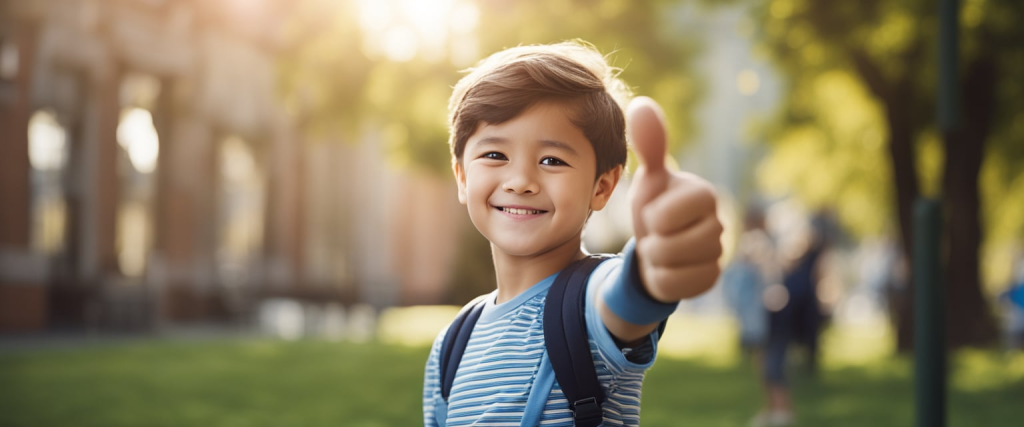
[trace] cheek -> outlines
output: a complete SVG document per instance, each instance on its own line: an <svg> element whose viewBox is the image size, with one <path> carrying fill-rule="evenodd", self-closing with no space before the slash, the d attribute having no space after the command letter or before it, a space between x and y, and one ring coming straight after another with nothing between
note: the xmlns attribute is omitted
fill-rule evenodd
<svg viewBox="0 0 1024 427"><path fill-rule="evenodd" d="M477 174L474 179L469 179L467 176L466 187L466 192L468 200L480 200L489 198L491 186L484 175Z"/></svg>
<svg viewBox="0 0 1024 427"><path fill-rule="evenodd" d="M564 190L559 194L559 199L567 201L566 206L571 206L575 209L583 210L585 211L589 209L593 193L593 189L588 185L582 185L577 182L572 183L567 183L563 186Z"/></svg>

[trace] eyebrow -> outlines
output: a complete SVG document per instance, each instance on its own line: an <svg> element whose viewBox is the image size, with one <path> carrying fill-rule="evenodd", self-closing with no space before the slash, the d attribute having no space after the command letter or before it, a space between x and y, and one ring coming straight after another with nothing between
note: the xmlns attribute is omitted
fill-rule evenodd
<svg viewBox="0 0 1024 427"><path fill-rule="evenodd" d="M573 155L579 155L578 151L569 144L558 140L543 139L539 141L542 146L549 147L569 152ZM507 138L495 136L483 138L477 141L478 145L504 144L510 142Z"/></svg>

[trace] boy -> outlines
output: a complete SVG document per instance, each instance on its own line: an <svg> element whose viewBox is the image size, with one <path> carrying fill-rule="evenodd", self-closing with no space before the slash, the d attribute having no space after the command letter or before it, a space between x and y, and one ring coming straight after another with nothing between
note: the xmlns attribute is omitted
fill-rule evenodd
<svg viewBox="0 0 1024 427"><path fill-rule="evenodd" d="M552 375L545 347L542 321L546 292L561 269L586 256L581 247L582 231L591 211L603 209L622 174L626 160L626 120L612 93L624 87L596 50L576 43L516 47L490 56L455 86L449 107L451 149L460 202L466 206L474 226L490 241L498 289L485 297L484 307L466 346L447 402L440 396L439 348L446 332L442 331L432 348L425 371L424 425L573 425L572 409ZM715 214L715 199L710 185L696 176L665 170L665 132L661 110L650 98L636 98L629 106L630 136L641 161L631 189L635 237L620 256L601 262L588 279L585 310L586 328L595 367L606 398L602 410L605 425L638 425L641 382L655 355L658 324L670 315L679 300L695 296L710 288L718 276L721 226Z"/></svg>

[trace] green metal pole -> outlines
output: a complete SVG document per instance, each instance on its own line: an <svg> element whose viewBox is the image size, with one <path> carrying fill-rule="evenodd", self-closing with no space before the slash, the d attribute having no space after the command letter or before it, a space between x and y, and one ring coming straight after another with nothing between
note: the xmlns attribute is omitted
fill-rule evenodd
<svg viewBox="0 0 1024 427"><path fill-rule="evenodd" d="M941 427L946 425L946 355L945 332L945 287L940 275L941 267L942 206L940 201L933 199L919 199L914 206L913 253L914 307L914 335L916 427Z"/></svg>
<svg viewBox="0 0 1024 427"><path fill-rule="evenodd" d="M942 204L939 200L920 199L915 203L912 253L914 286L915 406L916 427L944 427L946 423L946 319L945 285L941 276L942 255L941 246L943 233ZM948 146L953 135L959 126L959 13L960 7L959 0L939 0L938 58L937 117L939 131Z"/></svg>

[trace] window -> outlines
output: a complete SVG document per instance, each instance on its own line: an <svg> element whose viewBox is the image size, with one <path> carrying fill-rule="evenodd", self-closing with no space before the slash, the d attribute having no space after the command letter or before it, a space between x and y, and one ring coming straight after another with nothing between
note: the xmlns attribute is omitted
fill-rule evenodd
<svg viewBox="0 0 1024 427"><path fill-rule="evenodd" d="M31 193L30 247L35 251L50 255L58 253L63 249L65 237L66 212L65 199L62 178L67 159L66 132L58 121L56 114L49 110L38 110L31 116L28 126L29 159L31 167L30 177Z"/></svg>

